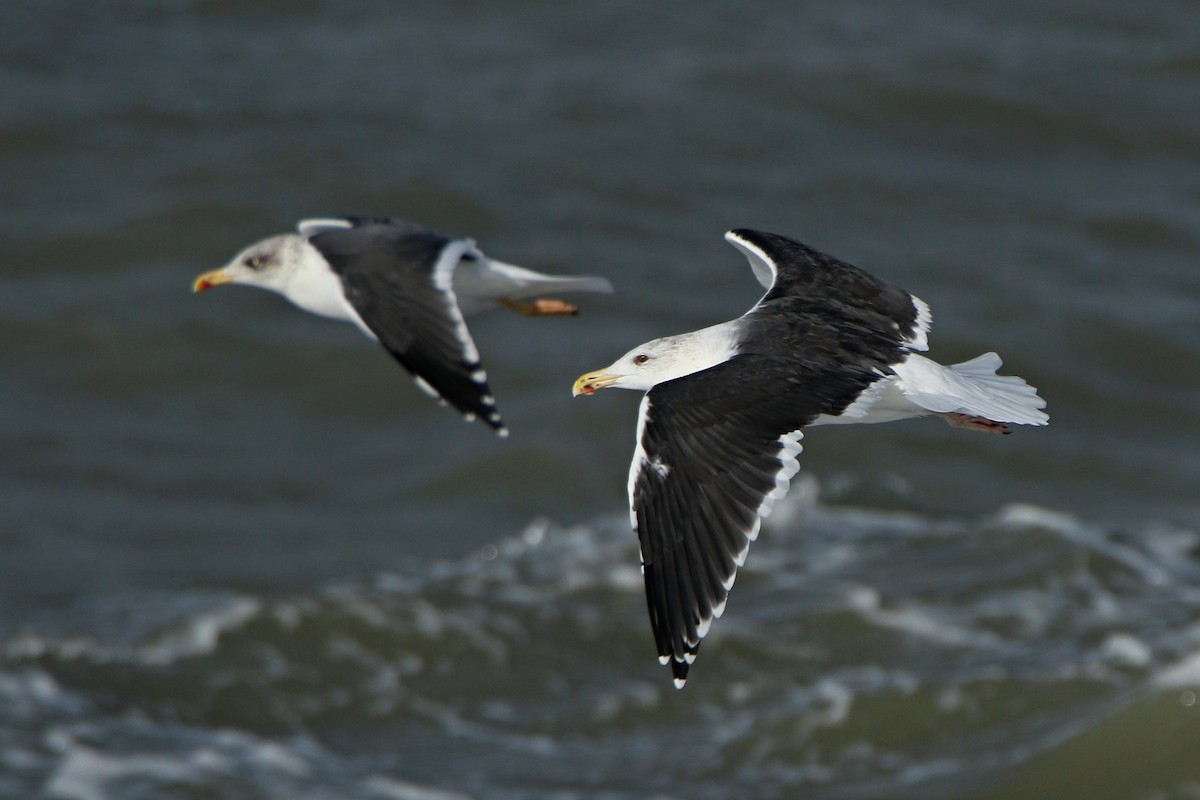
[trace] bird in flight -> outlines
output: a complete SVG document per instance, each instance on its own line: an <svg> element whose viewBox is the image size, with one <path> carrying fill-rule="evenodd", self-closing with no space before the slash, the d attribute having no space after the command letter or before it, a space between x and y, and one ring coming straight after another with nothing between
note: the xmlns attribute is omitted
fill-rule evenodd
<svg viewBox="0 0 1200 800"><path fill-rule="evenodd" d="M797 471L803 428L820 424L873 423L937 414L954 427L1008 434L1008 424L1046 425L1045 402L1021 377L997 375L1002 360L993 352L946 367L920 354L927 350L931 316L927 304L900 288L788 237L747 229L728 231L726 240L744 254L766 294L741 318L691 332L656 339L635 347L607 367L579 376L572 390L576 396L611 387L645 391L640 407L635 449L628 480L631 522L638 536L650 619L661 664L670 664L676 686L681 688L713 619L722 615L736 575L773 504L784 495Z"/></svg>
<svg viewBox="0 0 1200 800"><path fill-rule="evenodd" d="M611 284L604 278L546 275L486 257L469 238L445 236L415 223L376 216L302 220L296 232L273 236L246 247L225 266L198 276L192 286L198 292L227 282L255 286L279 292L297 306L320 316L352 322L368 337L376 340L409 372L419 387L442 403L455 407L468 421L480 418L501 436L507 436L477 348L463 318L493 308L506 307L529 316L575 315L576 306L543 295L561 292L612 292Z"/></svg>

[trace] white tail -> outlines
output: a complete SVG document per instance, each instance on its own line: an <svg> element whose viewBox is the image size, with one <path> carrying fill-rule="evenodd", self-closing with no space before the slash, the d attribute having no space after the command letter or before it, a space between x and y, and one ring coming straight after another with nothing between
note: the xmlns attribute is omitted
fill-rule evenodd
<svg viewBox="0 0 1200 800"><path fill-rule="evenodd" d="M1047 405L1034 388L1019 377L995 374L1003 363L997 353L989 352L969 361L945 367L921 356L913 354L897 369L902 394L913 403L936 413L962 413L985 418L992 421L1031 425L1047 425L1049 417L1042 409Z"/></svg>
<svg viewBox="0 0 1200 800"><path fill-rule="evenodd" d="M582 292L611 293L613 289L611 283L605 278L589 276L567 276L543 274L517 266L492 259L489 266L498 280L506 283L507 295L510 299L526 299L550 293L567 292Z"/></svg>

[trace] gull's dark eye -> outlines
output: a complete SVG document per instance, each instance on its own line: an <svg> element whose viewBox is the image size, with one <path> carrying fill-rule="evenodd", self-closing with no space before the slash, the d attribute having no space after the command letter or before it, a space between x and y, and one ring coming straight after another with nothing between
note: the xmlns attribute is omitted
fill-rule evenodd
<svg viewBox="0 0 1200 800"><path fill-rule="evenodd" d="M242 261L246 267L257 270L264 265L265 259L260 256L249 256Z"/></svg>
<svg viewBox="0 0 1200 800"><path fill-rule="evenodd" d="M646 363L650 360L650 356L643 354L639 354L633 358L634 364L641 365Z"/></svg>

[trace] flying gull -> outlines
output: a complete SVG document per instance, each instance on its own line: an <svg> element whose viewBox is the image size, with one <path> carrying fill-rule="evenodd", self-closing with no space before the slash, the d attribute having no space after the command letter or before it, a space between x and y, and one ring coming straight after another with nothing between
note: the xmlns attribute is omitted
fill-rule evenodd
<svg viewBox="0 0 1200 800"><path fill-rule="evenodd" d="M377 216L301 220L295 233L277 235L248 246L224 267L197 276L192 288L197 292L223 283L239 283L277 291L300 308L318 315L351 322L386 349L410 373L417 385L442 403L452 405L470 421L480 417L502 437L509 433L502 422L477 349L463 317L488 309L506 307L527 315L573 315L578 309L560 300L541 297L556 292L612 292L611 284L603 278L546 275L487 258L470 239L443 235L416 224Z"/></svg>
<svg viewBox="0 0 1200 800"><path fill-rule="evenodd" d="M881 422L935 414L957 427L1008 434L1007 424L1046 425L1045 402L1020 377L996 375L1002 360L993 352L947 368L917 353L926 350L931 317L928 305L902 289L787 237L741 228L724 236L746 256L766 294L741 318L688 333L656 339L636 347L605 368L579 376L572 389L576 396L609 386L644 391L628 484L632 523L639 539L650 619L661 663L671 665L676 687L682 687L711 621L722 614L735 576L772 505L785 494L797 470L803 427L822 424Z"/></svg>

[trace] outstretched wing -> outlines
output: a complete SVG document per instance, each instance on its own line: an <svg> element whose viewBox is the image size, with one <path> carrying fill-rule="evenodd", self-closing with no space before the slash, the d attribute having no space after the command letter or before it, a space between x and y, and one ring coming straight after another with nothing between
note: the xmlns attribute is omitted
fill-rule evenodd
<svg viewBox="0 0 1200 800"><path fill-rule="evenodd" d="M476 256L475 244L468 239L450 238L410 224L351 218L343 228L338 220L305 221L312 233L309 239L343 281L346 297L365 325L396 360L410 372L419 386L436 398L455 407L469 419L481 418L501 435L508 435L499 415L477 349L459 309L453 287L453 273L462 259Z"/></svg>
<svg viewBox="0 0 1200 800"><path fill-rule="evenodd" d="M630 471L631 520L639 538L650 619L661 663L671 664L676 686L682 687L699 646L713 619L722 613L736 574L774 501L784 495L797 469L802 427L820 414L842 409L879 375L869 367L847 366L834 372L798 365L794 359L739 355L715 367L655 386L641 402L638 443Z"/></svg>
<svg viewBox="0 0 1200 800"><path fill-rule="evenodd" d="M768 290L761 302L793 297L830 302L874 317L879 330L892 330L900 343L909 349L923 351L928 349L927 337L931 324L931 314L927 304L898 286L879 279L867 272L785 236L748 229L736 229L726 233L725 238L746 256L759 282Z"/></svg>

